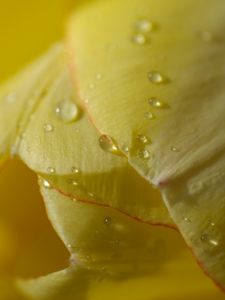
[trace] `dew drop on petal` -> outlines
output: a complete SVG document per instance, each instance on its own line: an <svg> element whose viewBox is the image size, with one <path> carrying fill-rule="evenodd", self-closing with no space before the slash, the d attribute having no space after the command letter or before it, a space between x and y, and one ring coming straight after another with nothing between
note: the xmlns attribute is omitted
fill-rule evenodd
<svg viewBox="0 0 225 300"><path fill-rule="evenodd" d="M107 216L104 218L104 223L105 225L109 225L110 224L112 220L111 217Z"/></svg>
<svg viewBox="0 0 225 300"><path fill-rule="evenodd" d="M71 172L75 174L79 174L80 172L80 171L77 167L73 166L71 169Z"/></svg>
<svg viewBox="0 0 225 300"><path fill-rule="evenodd" d="M179 152L178 148L174 146L173 146L169 149L173 152Z"/></svg>
<svg viewBox="0 0 225 300"><path fill-rule="evenodd" d="M151 140L146 136L142 134L138 134L137 139L137 140L143 144L150 144L151 142Z"/></svg>
<svg viewBox="0 0 225 300"><path fill-rule="evenodd" d="M54 126L52 124L46 123L48 124L44 124L44 130L47 132L52 132L54 130Z"/></svg>
<svg viewBox="0 0 225 300"><path fill-rule="evenodd" d="M153 113L149 111L150 112L146 112L144 115L144 118L147 120L151 120L155 119L155 117Z"/></svg>
<svg viewBox="0 0 225 300"><path fill-rule="evenodd" d="M47 170L48 173L53 174L54 174L56 170L52 167L48 167Z"/></svg>
<svg viewBox="0 0 225 300"><path fill-rule="evenodd" d="M59 119L66 123L74 122L78 118L79 112L79 110L77 106L73 101L69 100L65 100L63 101L57 105L56 110L55 108L56 115Z"/></svg>
<svg viewBox="0 0 225 300"><path fill-rule="evenodd" d="M42 180L42 186L47 189L51 189L53 187L51 185L47 180L43 179Z"/></svg>
<svg viewBox="0 0 225 300"><path fill-rule="evenodd" d="M148 41L149 43L149 39L143 34L141 33L137 33L133 35L132 40L134 44L141 46L145 45Z"/></svg>
<svg viewBox="0 0 225 300"><path fill-rule="evenodd" d="M118 147L115 142L110 136L106 135L105 136L104 134L99 137L99 144L100 146L104 151L112 153L112 154L121 155L121 153L119 149L118 148Z"/></svg>
<svg viewBox="0 0 225 300"><path fill-rule="evenodd" d="M148 150L144 149L143 149L141 150L140 150L138 154L139 158L144 159L145 159L145 160L150 158L150 152Z"/></svg>
<svg viewBox="0 0 225 300"><path fill-rule="evenodd" d="M156 71L150 71L148 74L148 78L150 82L157 84L169 83L167 82L169 81L167 77Z"/></svg>
<svg viewBox="0 0 225 300"><path fill-rule="evenodd" d="M135 24L135 29L139 32L145 33L150 32L153 30L154 26L153 22L149 21L151 20L145 19L142 19L138 20Z"/></svg>
<svg viewBox="0 0 225 300"><path fill-rule="evenodd" d="M214 246L218 246L219 242L218 241L214 239L210 239L209 241L211 245L212 244Z"/></svg>
<svg viewBox="0 0 225 300"><path fill-rule="evenodd" d="M151 97L148 101L148 102L151 107L160 109L169 108L169 105L166 103L154 97Z"/></svg>

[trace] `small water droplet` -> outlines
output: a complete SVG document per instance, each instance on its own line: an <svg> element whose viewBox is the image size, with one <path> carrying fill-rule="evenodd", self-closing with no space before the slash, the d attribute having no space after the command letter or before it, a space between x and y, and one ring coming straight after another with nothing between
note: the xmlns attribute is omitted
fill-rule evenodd
<svg viewBox="0 0 225 300"><path fill-rule="evenodd" d="M122 149L126 154L128 154L130 150L128 146L123 146Z"/></svg>
<svg viewBox="0 0 225 300"><path fill-rule="evenodd" d="M184 217L183 219L186 223L190 223L191 221L188 217Z"/></svg>
<svg viewBox="0 0 225 300"><path fill-rule="evenodd" d="M51 185L47 180L43 179L42 180L42 186L47 189L51 189L53 187Z"/></svg>
<svg viewBox="0 0 225 300"><path fill-rule="evenodd" d="M71 169L71 172L75 174L79 174L80 172L80 171L77 167L73 166Z"/></svg>
<svg viewBox="0 0 225 300"><path fill-rule="evenodd" d="M149 21L151 20L145 19L142 19L138 20L135 24L135 29L139 32L145 33L150 32L153 30L154 26L153 22Z"/></svg>
<svg viewBox="0 0 225 300"><path fill-rule="evenodd" d="M206 233L202 234L200 238L202 242L203 241L204 242L209 240L209 238L208 234L204 234Z"/></svg>
<svg viewBox="0 0 225 300"><path fill-rule="evenodd" d="M52 167L48 167L47 170L48 173L53 174L54 174L56 170Z"/></svg>
<svg viewBox="0 0 225 300"><path fill-rule="evenodd" d="M148 41L149 43L149 38L147 38L144 34L140 33L137 33L133 35L132 39L133 43L140 46L145 45Z"/></svg>
<svg viewBox="0 0 225 300"><path fill-rule="evenodd" d="M65 100L58 104L58 105L55 110L57 117L63 121L64 122L68 123L73 122L78 118L79 112L77 105L72 101L70 100Z"/></svg>
<svg viewBox="0 0 225 300"><path fill-rule="evenodd" d="M179 152L178 148L173 146L170 148L172 152Z"/></svg>
<svg viewBox="0 0 225 300"><path fill-rule="evenodd" d="M53 125L48 123L49 124L45 124L44 126L44 130L47 132L52 132L54 130L54 126Z"/></svg>
<svg viewBox="0 0 225 300"><path fill-rule="evenodd" d="M150 71L148 74L148 78L150 82L157 84L169 83L167 82L169 81L167 77L156 71Z"/></svg>
<svg viewBox="0 0 225 300"><path fill-rule="evenodd" d="M71 251L73 247L72 246L71 244L67 244L67 247L69 251Z"/></svg>
<svg viewBox="0 0 225 300"><path fill-rule="evenodd" d="M169 105L166 103L154 97L151 97L148 101L148 102L151 107L158 108L160 109L169 108Z"/></svg>
<svg viewBox="0 0 225 300"><path fill-rule="evenodd" d="M202 31L200 36L202 40L202 41L207 42L211 42L213 38L213 36L211 32L207 31L203 31L203 33Z"/></svg>
<svg viewBox="0 0 225 300"><path fill-rule="evenodd" d="M109 225L110 224L112 220L111 217L108 216L104 218L104 223L105 225Z"/></svg>
<svg viewBox="0 0 225 300"><path fill-rule="evenodd" d="M88 192L88 195L93 198L94 196L95 195L91 192Z"/></svg>
<svg viewBox="0 0 225 300"><path fill-rule="evenodd" d="M146 136L142 134L138 134L137 139L139 141L143 144L150 144L151 142L151 140Z"/></svg>
<svg viewBox="0 0 225 300"><path fill-rule="evenodd" d="M209 222L209 225L213 227L215 227L215 223L213 222Z"/></svg>
<svg viewBox="0 0 225 300"><path fill-rule="evenodd" d="M156 118L155 117L153 113L151 112L147 112L144 114L144 118L148 120L152 120Z"/></svg>
<svg viewBox="0 0 225 300"><path fill-rule="evenodd" d="M150 157L150 152L148 150L144 149L140 150L138 154L139 158L144 159L149 159Z"/></svg>
<svg viewBox="0 0 225 300"><path fill-rule="evenodd" d="M110 136L106 135L104 135L104 134L100 136L99 140L99 144L101 148L105 151L112 153L112 154L121 155L121 153L116 144L114 140Z"/></svg>

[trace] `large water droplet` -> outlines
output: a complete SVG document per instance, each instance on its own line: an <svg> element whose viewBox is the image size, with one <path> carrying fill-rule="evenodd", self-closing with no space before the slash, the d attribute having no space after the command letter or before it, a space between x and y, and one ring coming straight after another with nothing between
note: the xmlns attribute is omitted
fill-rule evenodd
<svg viewBox="0 0 225 300"><path fill-rule="evenodd" d="M166 103L154 97L151 97L148 101L149 105L154 108L165 109L165 108L169 108L169 105Z"/></svg>
<svg viewBox="0 0 225 300"><path fill-rule="evenodd" d="M57 117L63 121L64 122L69 123L74 121L78 118L79 112L79 110L77 106L73 101L69 100L65 100L58 104L55 111L57 116Z"/></svg>
<svg viewBox="0 0 225 300"><path fill-rule="evenodd" d="M105 151L109 152L116 155L121 155L121 153L117 146L115 141L110 136L106 135L101 135L99 139L99 144L101 148Z"/></svg>
<svg viewBox="0 0 225 300"><path fill-rule="evenodd" d="M47 132L52 132L54 130L54 126L53 125L48 123L49 124L44 124L44 130Z"/></svg>
<svg viewBox="0 0 225 300"><path fill-rule="evenodd" d="M148 74L148 78L150 82L157 84L159 84L168 83L169 81L169 79L167 77L156 71L150 71Z"/></svg>

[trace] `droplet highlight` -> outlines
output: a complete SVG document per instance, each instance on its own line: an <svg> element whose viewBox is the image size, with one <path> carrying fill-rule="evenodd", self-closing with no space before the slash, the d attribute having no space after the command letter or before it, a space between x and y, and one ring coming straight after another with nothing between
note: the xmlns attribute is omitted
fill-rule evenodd
<svg viewBox="0 0 225 300"><path fill-rule="evenodd" d="M104 223L105 225L109 225L110 224L112 220L110 216L106 216L104 219Z"/></svg>
<svg viewBox="0 0 225 300"><path fill-rule="evenodd" d="M144 114L144 118L147 120L151 120L155 119L155 115L151 112L149 112L151 111L147 112Z"/></svg>
<svg viewBox="0 0 225 300"><path fill-rule="evenodd" d="M146 144L151 144L151 142L150 138L149 138L146 136L142 134L138 134L137 136L137 140L143 144L148 145Z"/></svg>

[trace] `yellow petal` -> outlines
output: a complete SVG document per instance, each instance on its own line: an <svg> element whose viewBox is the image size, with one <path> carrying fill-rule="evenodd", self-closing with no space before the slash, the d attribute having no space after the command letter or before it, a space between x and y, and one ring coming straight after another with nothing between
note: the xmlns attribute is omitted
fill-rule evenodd
<svg viewBox="0 0 225 300"><path fill-rule="evenodd" d="M64 194L75 197L81 201L98 203L106 206L110 206L145 222L167 224L172 226L172 222L162 201L158 192L154 189L142 178L137 174L129 164L125 156L114 155L110 152L104 151L98 143L103 142L107 145L108 141L103 141L96 129L89 122L86 114L77 103L77 97L73 92L63 52L59 55L54 57L54 68L48 67L47 73L54 74L52 79L44 90L39 86L33 87L33 92L40 93L46 92L33 113L31 118L23 131L23 136L20 141L18 148L18 152L27 165L42 176L53 186L59 190ZM45 77L51 76L46 74Z"/></svg>
<svg viewBox="0 0 225 300"><path fill-rule="evenodd" d="M132 300L151 299L162 300L181 299L223 299L223 296L200 271L178 233L170 229L151 226L137 222L111 209L69 200L54 190L41 189L43 194L49 217L57 232L67 246L71 253L71 266L67 269L33 280L22 280L18 282L20 288L27 298L42 300L75 299L97 300L106 298L110 300L116 299L121 300L128 299ZM110 221L106 222L106 216Z"/></svg>
<svg viewBox="0 0 225 300"><path fill-rule="evenodd" d="M23 134L23 131L36 107L43 98L43 94L37 93L40 91L45 91L47 85L51 79L52 72L45 72L50 68L54 70L53 62L58 55L59 55L61 46L59 45L54 47L42 57L22 71L13 78L1 86L0 91L0 117L1 121L0 126L0 159L4 160L7 154L16 155L17 147Z"/></svg>
<svg viewBox="0 0 225 300"><path fill-rule="evenodd" d="M225 5L223 0L209 1L201 0L197 2L193 0L181 1L176 0L162 1L145 0L117 1L97 1L78 7L71 20L69 30L69 44L72 55L75 74L81 97L92 119L98 129L114 138L123 152L123 145L130 147L129 161L141 174L164 192L166 204L188 243L209 274L221 285L225 286L224 230L225 226L223 221L224 207L224 176L225 172L224 153L225 146L224 137L225 120L224 116L225 110L224 102L225 56L224 30L225 22ZM153 142L145 145L136 141L140 134ZM102 74L102 80L97 82L95 74ZM216 223L215 228L211 228L210 222ZM88 88L94 83L94 88Z"/></svg>

